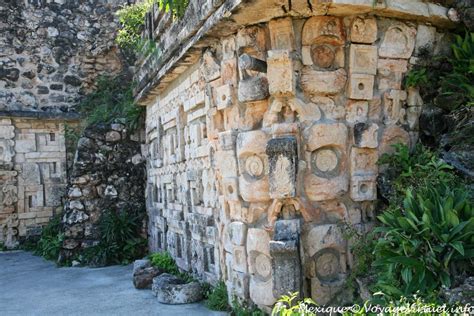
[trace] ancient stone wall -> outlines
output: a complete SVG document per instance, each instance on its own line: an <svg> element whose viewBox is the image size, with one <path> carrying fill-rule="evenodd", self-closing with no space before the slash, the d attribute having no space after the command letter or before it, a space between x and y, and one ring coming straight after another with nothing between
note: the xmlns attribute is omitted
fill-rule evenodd
<svg viewBox="0 0 474 316"><path fill-rule="evenodd" d="M88 91L93 87L95 78L101 74L114 75L122 69L122 61L114 40L118 24L117 18L114 13L125 0L100 0L72 1L56 0L52 1L23 0L19 1L1 1L0 6L0 110L45 111L65 112L72 111L83 93Z"/></svg>
<svg viewBox="0 0 474 316"><path fill-rule="evenodd" d="M66 153L64 134L64 122L50 119L40 121L32 119L18 118L4 118L0 118L0 243L10 248L17 246L19 239L28 235L37 235L40 231L41 226L48 222L51 216L61 211L61 201L66 184Z"/></svg>
<svg viewBox="0 0 474 316"><path fill-rule="evenodd" d="M370 226L377 197L378 158L396 143L414 144L418 137L418 120L422 101L416 89L405 90L402 81L410 66L417 62L417 54L425 47L441 55L446 49L447 35L429 24L368 15L350 16L348 11L340 16L315 16L308 18L278 18L266 23L242 28L233 35L221 38L219 43L203 52L200 62L189 68L163 89L147 109L146 131L149 148L147 193L150 249L154 251L168 250L181 268L209 281L224 278L231 296L249 300L262 307L272 305L278 297L290 291L297 291L321 304L332 302L341 292L353 260L340 223L347 223L362 231Z"/></svg>
<svg viewBox="0 0 474 316"><path fill-rule="evenodd" d="M116 123L114 124L91 126L86 129L78 142L73 168L67 189L67 194L64 205L64 213L62 221L65 238L60 258L61 262L70 259L83 250L88 247L97 245L101 237L98 225L101 215L106 211L124 211L134 215L143 215L145 211L145 160L142 154L142 141L144 137L138 132L130 133L123 124Z"/></svg>

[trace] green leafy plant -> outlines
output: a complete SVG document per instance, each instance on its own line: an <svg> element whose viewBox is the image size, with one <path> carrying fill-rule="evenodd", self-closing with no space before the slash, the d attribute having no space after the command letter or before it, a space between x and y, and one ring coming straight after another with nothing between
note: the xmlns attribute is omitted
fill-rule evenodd
<svg viewBox="0 0 474 316"><path fill-rule="evenodd" d="M160 252L158 253L154 253L149 255L149 259L150 259L152 265L159 268L165 272L168 273L175 275L178 275L180 271L175 261L172 257L168 252Z"/></svg>
<svg viewBox="0 0 474 316"><path fill-rule="evenodd" d="M232 308L231 315L238 316L264 316L267 314L266 313L254 306L250 306L240 303L235 297L232 302Z"/></svg>
<svg viewBox="0 0 474 316"><path fill-rule="evenodd" d="M408 189L402 207L393 206L377 217L383 225L375 230L383 235L376 243L375 252L377 259L374 263L380 271L377 287L390 297L397 297L410 295L418 291L423 294L431 295L443 286L450 287L455 275L461 273L466 270L474 256L474 209L465 190L458 188L450 189L446 184L440 184L435 187L427 187L415 193L412 189Z"/></svg>
<svg viewBox="0 0 474 316"><path fill-rule="evenodd" d="M107 77L100 77L97 82L97 89L86 97L78 106L78 110L84 117L83 125L87 126L102 123L108 124L118 120L125 124L129 130L133 131L138 128L144 112L143 107L137 106L134 102L133 91L133 87L125 76L119 76L115 78Z"/></svg>
<svg viewBox="0 0 474 316"><path fill-rule="evenodd" d="M209 309L217 311L229 311L230 307L228 303L228 297L227 288L224 282L221 281L216 284L216 286L212 288L206 293L207 299L205 302L205 304Z"/></svg>
<svg viewBox="0 0 474 316"><path fill-rule="evenodd" d="M452 66L452 70L441 79L441 95L445 97L448 96L451 103L450 105L451 109L455 109L462 105L470 106L474 106L474 33L466 32L464 38L458 35L457 35L454 43L452 46L453 57L448 60Z"/></svg>
<svg viewBox="0 0 474 316"><path fill-rule="evenodd" d="M405 77L405 87L417 87L415 86L423 85L428 83L428 79L427 70L426 68L422 68L418 69L413 69L409 71Z"/></svg>
<svg viewBox="0 0 474 316"><path fill-rule="evenodd" d="M95 246L87 248L80 254L80 258L84 263L102 265L123 264L127 264L138 258L142 258L146 252L147 246L146 240L141 235L141 230L143 217L134 213L123 210L117 211L107 210L101 215L99 222L99 226L101 237L99 244Z"/></svg>
<svg viewBox="0 0 474 316"><path fill-rule="evenodd" d="M129 5L124 5L117 13L121 27L118 32L116 38L117 44L131 56L130 60L133 60L133 54L140 52L146 55L155 47L154 43L142 39L141 35L145 22L145 17L148 11L152 8L153 4L158 5L159 9L166 12L171 12L174 19L178 19L183 16L189 3L189 0L145 0L145 1Z"/></svg>
<svg viewBox="0 0 474 316"><path fill-rule="evenodd" d="M318 305L310 298L305 298L301 300L298 300L299 293L297 292L289 293L288 295L284 295L279 298L273 308L271 316L277 315L280 316L288 316L299 315L303 316L308 315L314 315L314 312L308 310L308 307L314 306Z"/></svg>
<svg viewBox="0 0 474 316"><path fill-rule="evenodd" d="M40 238L36 245L34 253L37 255L41 256L48 260L57 260L61 249L64 236L61 232L61 213L51 218L47 225L43 227Z"/></svg>
<svg viewBox="0 0 474 316"><path fill-rule="evenodd" d="M422 188L435 186L440 183L451 183L454 187L463 181L452 172L453 168L437 156L437 154L429 150L420 144L416 145L414 150L411 154L407 145L401 144L392 145L395 150L393 154L385 154L380 157L379 164L387 167L385 173L392 184L391 201L391 205L398 205L402 202L406 189L418 190Z"/></svg>

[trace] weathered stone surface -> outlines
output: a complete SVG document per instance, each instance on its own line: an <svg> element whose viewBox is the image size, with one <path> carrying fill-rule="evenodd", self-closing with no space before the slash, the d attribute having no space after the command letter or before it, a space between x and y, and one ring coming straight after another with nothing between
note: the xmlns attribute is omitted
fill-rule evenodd
<svg viewBox="0 0 474 316"><path fill-rule="evenodd" d="M239 81L238 94L238 98L240 102L256 101L266 99L269 95L269 91L268 80L264 77L254 77L249 79Z"/></svg>
<svg viewBox="0 0 474 316"><path fill-rule="evenodd" d="M269 158L269 165L270 197L274 199L287 198L294 197L296 193L297 153L297 143L295 137L287 137L274 138L267 143L266 153Z"/></svg>
<svg viewBox="0 0 474 316"><path fill-rule="evenodd" d="M406 59L410 58L415 46L416 29L410 27L403 23L400 23L390 26L387 31L386 31L379 49L379 56L389 58L402 58Z"/></svg>
<svg viewBox="0 0 474 316"><path fill-rule="evenodd" d="M135 288L140 289L151 289L153 281L153 279L157 276L162 273L160 269L156 267L142 267L135 270L134 269L133 276L133 283Z"/></svg>
<svg viewBox="0 0 474 316"><path fill-rule="evenodd" d="M268 51L268 56L267 60L268 66L268 71L269 91L271 95L284 96L289 96L294 95L296 88L296 80L291 58L290 57L290 52L286 50L279 50L275 51Z"/></svg>
<svg viewBox="0 0 474 316"><path fill-rule="evenodd" d="M304 91L310 94L336 94L340 92L345 86L347 77L345 69L341 69L334 71L316 71L308 67L304 67L302 71L301 80L301 84Z"/></svg>
<svg viewBox="0 0 474 316"><path fill-rule="evenodd" d="M377 23L375 18L371 17L357 17L352 21L350 35L352 42L357 43L372 44L377 38Z"/></svg>
<svg viewBox="0 0 474 316"><path fill-rule="evenodd" d="M270 32L271 45L273 50L281 50L279 49L288 50L294 50L295 46L294 34L292 20L291 18L284 18L280 19L271 20L268 25Z"/></svg>
<svg viewBox="0 0 474 316"><path fill-rule="evenodd" d="M163 273L153 279L152 289L157 298L160 303L169 304L184 304L193 303L202 300L203 296L203 290L201 286L198 282L194 281L189 283L185 283L184 281L177 277L167 273Z"/></svg>
<svg viewBox="0 0 474 316"><path fill-rule="evenodd" d="M364 74L375 75L377 71L377 47L375 46L369 45L351 44L350 49L350 60L349 69L350 73Z"/></svg>
<svg viewBox="0 0 474 316"><path fill-rule="evenodd" d="M348 97L352 99L365 100L371 100L373 96L374 80L374 76L365 74L351 74L350 77L348 87Z"/></svg>

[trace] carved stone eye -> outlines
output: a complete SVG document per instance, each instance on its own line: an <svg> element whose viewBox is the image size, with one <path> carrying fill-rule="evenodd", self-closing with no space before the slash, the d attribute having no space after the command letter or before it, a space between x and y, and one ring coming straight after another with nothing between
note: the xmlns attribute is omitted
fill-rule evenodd
<svg viewBox="0 0 474 316"><path fill-rule="evenodd" d="M324 147L314 151L312 154L312 166L315 174L322 177L328 178L333 177L339 174L340 155L336 148L328 147Z"/></svg>
<svg viewBox="0 0 474 316"><path fill-rule="evenodd" d="M258 178L262 176L264 172L264 163L261 157L260 157L256 155L253 155L248 157L245 161L245 169L249 176L253 177L254 178Z"/></svg>
<svg viewBox="0 0 474 316"><path fill-rule="evenodd" d="M340 257L339 252L335 249L330 248L326 248L321 250L315 254L314 259L316 270L316 274L318 278L322 281L333 281L338 279L341 268L339 258Z"/></svg>

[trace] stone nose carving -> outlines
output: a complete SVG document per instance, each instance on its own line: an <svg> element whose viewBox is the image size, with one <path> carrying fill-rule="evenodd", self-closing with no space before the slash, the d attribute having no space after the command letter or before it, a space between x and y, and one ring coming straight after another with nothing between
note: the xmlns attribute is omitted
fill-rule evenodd
<svg viewBox="0 0 474 316"><path fill-rule="evenodd" d="M260 74L267 72L267 63L264 61L253 57L247 54L242 54L239 58L239 68L241 80L239 81L238 94L238 98L240 102L254 101L266 99L269 95L269 85L266 76Z"/></svg>

